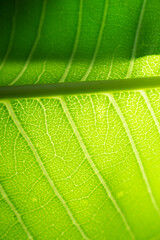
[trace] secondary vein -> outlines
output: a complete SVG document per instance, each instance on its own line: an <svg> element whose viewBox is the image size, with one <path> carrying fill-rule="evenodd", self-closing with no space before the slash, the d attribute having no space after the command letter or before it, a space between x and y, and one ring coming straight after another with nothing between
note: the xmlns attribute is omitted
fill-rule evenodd
<svg viewBox="0 0 160 240"><path fill-rule="evenodd" d="M42 12L40 17L40 21L38 29L36 38L30 52L23 68L16 78L8 85L12 85L14 84L19 80L26 70L31 59L33 55L39 41L41 33L43 23L44 19L46 6L46 1L48 0L44 0L42 8Z"/></svg>
<svg viewBox="0 0 160 240"><path fill-rule="evenodd" d="M64 82L66 78L72 63L76 52L79 40L80 33L81 27L82 12L83 0L80 0L79 14L78 23L76 36L75 41L71 55L67 66L65 70L63 75L59 81L60 82Z"/></svg>
<svg viewBox="0 0 160 240"><path fill-rule="evenodd" d="M94 53L90 64L87 71L81 80L82 81L86 81L87 78L91 71L94 64L95 60L97 56L101 41L104 29L106 17L107 16L108 4L108 0L106 0L105 5L104 12L101 25L98 38Z"/></svg>
<svg viewBox="0 0 160 240"><path fill-rule="evenodd" d="M103 186L107 194L111 200L116 210L119 214L124 224L132 239L135 239L135 237L124 215L122 211L118 205L108 186L106 182L103 178L101 174L96 166L92 160L81 137L79 132L71 116L65 101L64 99L60 99L61 104L64 111L69 122L82 149L91 166L94 171L100 182Z"/></svg>
<svg viewBox="0 0 160 240"><path fill-rule="evenodd" d="M144 13L147 0L144 0L143 2L141 11L139 20L136 33L134 41L132 54L130 63L129 68L127 73L126 78L130 78L131 76L131 75L133 68L135 56L137 48L137 47L139 36L140 31L142 23Z"/></svg>
<svg viewBox="0 0 160 240"><path fill-rule="evenodd" d="M5 199L7 203L10 207L16 216L23 229L27 235L29 239L33 240L33 238L27 228L24 222L21 217L21 216L16 209L12 203L9 199L6 193L1 184L0 185L0 190L4 199Z"/></svg>
<svg viewBox="0 0 160 240"><path fill-rule="evenodd" d="M134 153L136 157L141 173L149 194L150 198L157 213L160 215L160 210L158 206L154 197L154 195L150 186L150 184L147 177L143 164L138 151L134 141L131 133L127 123L122 112L119 107L112 94L107 94L107 95L109 99L113 105L122 122L123 125L128 137Z"/></svg>
<svg viewBox="0 0 160 240"><path fill-rule="evenodd" d="M11 31L10 38L7 50L5 54L1 64L0 67L0 71L1 71L5 64L11 49L13 42L15 32L16 24L16 18L18 9L17 4L17 0L15 2L15 10L12 20L12 27Z"/></svg>
<svg viewBox="0 0 160 240"><path fill-rule="evenodd" d="M133 48L132 55L128 71L126 78L132 77L131 76L133 69L135 57L140 31L145 10L147 0L144 0L143 2L139 20L137 29L134 42ZM126 129L126 130L131 138L131 143L136 156L142 173L143 177L147 187L147 189L151 198L151 200L154 206L156 211L157 211L158 215L160 215L160 210L153 195L152 190L148 181L147 176L145 173L145 169L144 168L142 163L141 165L141 160L138 153L138 155L137 156L138 151L136 149L134 145L135 145L131 135L128 131L129 130L128 127ZM143 97L146 104L149 110L157 128L157 129L160 134L160 126L153 109L151 105L150 101L145 91L143 90L140 91L140 92ZM123 122L126 120L120 112L122 111L119 109L118 110L119 112L122 117ZM115 103L115 106L118 106L116 102L112 99ZM126 124L124 125L128 126Z"/></svg>
<svg viewBox="0 0 160 240"><path fill-rule="evenodd" d="M9 101L5 101L4 103L7 108L8 111L13 120L19 131L22 135L28 144L32 151L42 171L44 175L48 181L53 190L64 207L73 224L75 225L77 229L80 233L84 239L89 240L88 238L83 231L80 226L77 222L67 205L65 201L57 189L50 177L44 166L42 161L41 160L37 151L32 142L21 125L14 111L10 102Z"/></svg>

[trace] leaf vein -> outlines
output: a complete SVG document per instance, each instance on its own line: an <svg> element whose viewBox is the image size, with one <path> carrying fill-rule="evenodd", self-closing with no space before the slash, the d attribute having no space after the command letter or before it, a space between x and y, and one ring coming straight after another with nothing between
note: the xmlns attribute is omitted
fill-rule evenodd
<svg viewBox="0 0 160 240"><path fill-rule="evenodd" d="M66 78L68 73L73 61L77 48L79 40L80 35L81 27L82 12L83 0L80 0L79 14L78 21L77 31L75 39L75 41L71 55L67 66L65 70L63 75L59 81L60 82L64 82Z"/></svg>
<svg viewBox="0 0 160 240"><path fill-rule="evenodd" d="M28 66L36 48L40 38L42 27L44 19L45 14L46 4L47 0L44 0L43 3L42 10L40 18L40 21L38 29L36 38L30 52L26 61L23 68L15 79L9 84L10 86L14 84L19 80L26 70Z"/></svg>
<svg viewBox="0 0 160 240"><path fill-rule="evenodd" d="M2 61L2 62L0 66L0 71L1 71L5 64L11 49L13 42L15 32L16 22L17 10L18 12L17 4L17 0L15 2L15 10L12 20L12 27L11 31L10 38L7 50Z"/></svg>
<svg viewBox="0 0 160 240"><path fill-rule="evenodd" d="M106 0L105 4L104 13L102 19L102 21L100 29L98 38L94 53L90 64L87 70L87 71L81 80L82 81L86 81L87 78L91 71L94 64L95 60L97 56L101 41L104 29L106 17L107 16L108 4L108 0Z"/></svg>
<svg viewBox="0 0 160 240"><path fill-rule="evenodd" d="M157 204L153 194L146 174L145 169L144 167L141 159L136 146L131 133L127 123L122 112L119 107L112 94L104 94L107 95L109 99L113 105L116 111L120 118L126 132L128 137L134 153L136 157L140 170L148 192L154 207L158 214L160 214L160 210Z"/></svg>
<svg viewBox="0 0 160 240"><path fill-rule="evenodd" d="M133 47L131 59L128 71L126 77L126 78L130 78L131 77L132 69L133 71L134 60L136 52L138 41L140 31L141 27L144 14L145 10L145 8L147 0L144 0L143 2L141 11L139 19L137 28L135 37Z"/></svg>
<svg viewBox="0 0 160 240"><path fill-rule="evenodd" d="M0 190L2 194L3 197L12 210L16 216L23 229L27 235L29 239L33 240L33 238L27 228L21 217L21 216L18 212L15 207L9 199L6 193L1 184L0 185Z"/></svg>
<svg viewBox="0 0 160 240"><path fill-rule="evenodd" d="M92 160L81 137L79 132L73 120L66 104L65 100L61 98L60 101L63 109L69 122L82 149L91 166L99 180L100 181L112 202L116 210L119 214L122 219L127 230L129 232L132 239L135 239L134 235L124 215L122 211L118 205L108 186L98 169L95 164Z"/></svg>
<svg viewBox="0 0 160 240"><path fill-rule="evenodd" d="M16 114L15 114L11 104L10 102L6 100L4 103L7 108L8 111L13 120L19 131L22 135L28 144L32 151L42 171L44 175L48 181L53 190L64 207L73 224L75 225L77 229L83 237L84 239L88 239L87 237L76 220L68 207L68 206L63 198L57 189L50 177L41 160L37 151L32 142L24 130L19 121L17 118Z"/></svg>

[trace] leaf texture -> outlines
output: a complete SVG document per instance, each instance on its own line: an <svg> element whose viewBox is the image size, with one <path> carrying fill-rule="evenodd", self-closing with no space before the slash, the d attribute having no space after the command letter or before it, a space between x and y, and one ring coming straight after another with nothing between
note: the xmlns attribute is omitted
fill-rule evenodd
<svg viewBox="0 0 160 240"><path fill-rule="evenodd" d="M160 118L160 89L148 89L150 90L129 91L98 94L89 94L55 97L42 97L5 100L0 100L0 229L0 239L38 239L42 240L63 239L105 239L126 240L135 239L152 240L160 238ZM0 86L50 83L101 80L159 76L159 46L160 6L159 1L132 0L78 1L63 0L55 1L48 0L38 1L2 1L0 13L0 53Z"/></svg>
<svg viewBox="0 0 160 240"><path fill-rule="evenodd" d="M159 15L160 7L159 1L136 0L136 1L121 0L86 1L82 0L78 1L63 0L57 1L46 0L22 1L17 0L8 2L1 0L1 15L0 32L1 36L0 45L0 85L51 83L53 82L102 80L128 77L153 76L159 75L159 64L160 38L159 29L160 19Z"/></svg>

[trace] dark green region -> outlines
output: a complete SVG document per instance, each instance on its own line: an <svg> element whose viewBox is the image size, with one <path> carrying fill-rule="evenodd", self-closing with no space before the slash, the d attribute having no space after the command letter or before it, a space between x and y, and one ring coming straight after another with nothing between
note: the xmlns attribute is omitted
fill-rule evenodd
<svg viewBox="0 0 160 240"><path fill-rule="evenodd" d="M160 86L160 77L150 77L152 78L122 79L102 81L79 82L68 83L70 82L62 83L47 84L33 85L28 85L4 86L0 87L0 99L17 98L24 98L43 97L52 96L75 95L79 94L100 93L111 92L120 91L118 92L125 91L138 90L154 88L159 88Z"/></svg>

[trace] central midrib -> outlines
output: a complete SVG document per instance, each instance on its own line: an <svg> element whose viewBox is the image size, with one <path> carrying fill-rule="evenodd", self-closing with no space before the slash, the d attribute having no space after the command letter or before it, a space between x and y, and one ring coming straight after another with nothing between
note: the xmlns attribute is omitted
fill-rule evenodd
<svg viewBox="0 0 160 240"><path fill-rule="evenodd" d="M155 88L160 88L160 78L159 76L157 77L137 78L123 79L107 80L99 81L77 82L69 82L49 84L43 84L23 85L5 86L1 86L0 89L0 99L17 98L41 97L57 96L72 95L83 94L96 93L115 92L138 90L143 90Z"/></svg>

